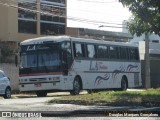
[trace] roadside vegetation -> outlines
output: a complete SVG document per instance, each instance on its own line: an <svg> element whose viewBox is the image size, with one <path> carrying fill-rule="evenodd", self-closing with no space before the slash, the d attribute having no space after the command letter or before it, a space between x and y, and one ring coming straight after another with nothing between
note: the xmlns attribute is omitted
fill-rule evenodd
<svg viewBox="0 0 160 120"><path fill-rule="evenodd" d="M125 106L160 106L160 88L158 89L150 89L143 91L114 91L100 92L96 93L88 94L73 96L66 96L56 99L55 98L47 102L50 103L68 104L91 105L104 105L108 106L109 105L122 106L126 105Z"/></svg>

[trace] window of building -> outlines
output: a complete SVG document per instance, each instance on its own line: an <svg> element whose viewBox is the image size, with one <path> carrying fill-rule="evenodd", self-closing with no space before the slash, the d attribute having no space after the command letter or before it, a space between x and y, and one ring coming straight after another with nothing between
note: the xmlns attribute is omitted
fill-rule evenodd
<svg viewBox="0 0 160 120"><path fill-rule="evenodd" d="M65 25L61 25L49 23L42 23L41 21L41 34L44 35L59 35L63 34L64 36L65 32Z"/></svg>
<svg viewBox="0 0 160 120"><path fill-rule="evenodd" d="M19 33L23 33L36 34L37 32L37 23L32 21L18 20L18 31Z"/></svg>
<svg viewBox="0 0 160 120"><path fill-rule="evenodd" d="M26 11L19 9L18 12L18 18L26 19L37 20L37 16L36 13L31 12L27 11Z"/></svg>
<svg viewBox="0 0 160 120"><path fill-rule="evenodd" d="M36 28L37 29L36 25L37 27L36 23L37 19L37 12L36 14L37 8L37 4L36 0L25 1L23 0L18 0L18 31L19 33L23 33L36 34L37 32Z"/></svg>
<svg viewBox="0 0 160 120"><path fill-rule="evenodd" d="M48 4L41 3L41 7L40 5L41 9L41 13L42 12L41 16L41 20L46 21L58 22L65 23L66 10L67 9L59 6L56 6ZM44 13L46 14L43 14Z"/></svg>
<svg viewBox="0 0 160 120"><path fill-rule="evenodd" d="M18 3L18 18L28 19L35 20L37 19L37 12L36 14L37 9L36 0L32 0L28 1L19 0Z"/></svg>
<svg viewBox="0 0 160 120"><path fill-rule="evenodd" d="M42 1L55 2L61 3L65 4L65 0L40 0Z"/></svg>

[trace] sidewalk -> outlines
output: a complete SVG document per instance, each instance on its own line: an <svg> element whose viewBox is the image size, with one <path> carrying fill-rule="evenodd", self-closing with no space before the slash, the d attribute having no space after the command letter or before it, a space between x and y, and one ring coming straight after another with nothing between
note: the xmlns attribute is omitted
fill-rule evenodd
<svg viewBox="0 0 160 120"><path fill-rule="evenodd" d="M133 117L135 116L140 117L160 117L160 107L144 107L138 106L132 107L124 106L120 107L112 106L84 106L78 105L66 104L57 104L53 107L59 106L66 106L65 109L62 107L62 109L59 108L59 110L57 109L54 111L47 111L40 113L45 117L80 117L84 116L86 117L103 116L118 117L126 115L127 118L129 115ZM69 109L66 108L70 107L69 108Z"/></svg>

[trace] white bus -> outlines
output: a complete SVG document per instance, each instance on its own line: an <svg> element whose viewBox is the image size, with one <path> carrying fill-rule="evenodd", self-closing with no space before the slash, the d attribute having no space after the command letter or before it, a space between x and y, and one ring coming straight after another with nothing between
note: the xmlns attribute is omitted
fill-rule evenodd
<svg viewBox="0 0 160 120"><path fill-rule="evenodd" d="M19 81L19 85L20 91L32 91L36 92L37 96L46 96L48 92L55 91L69 91L73 95L78 95L81 90L88 90L89 93L93 90L118 89L125 90L128 88L140 87L142 85L141 78L141 67L139 57L138 46L132 43L110 42L101 40L97 40L81 38L75 38L67 36L51 36L49 37L43 37L26 40L20 43L20 58Z"/></svg>

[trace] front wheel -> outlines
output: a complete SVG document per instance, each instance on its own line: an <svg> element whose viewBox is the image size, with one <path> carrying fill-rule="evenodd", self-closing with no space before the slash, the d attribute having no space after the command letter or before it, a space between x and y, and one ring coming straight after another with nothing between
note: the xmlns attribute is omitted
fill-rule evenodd
<svg viewBox="0 0 160 120"><path fill-rule="evenodd" d="M5 93L3 97L6 99L12 98L11 97L11 89L10 88L6 88Z"/></svg>
<svg viewBox="0 0 160 120"><path fill-rule="evenodd" d="M36 93L37 97L46 97L47 96L47 92L43 91L37 91Z"/></svg>
<svg viewBox="0 0 160 120"><path fill-rule="evenodd" d="M73 83L73 90L70 91L70 94L73 95L79 95L81 88L80 79L77 77L76 77Z"/></svg>

